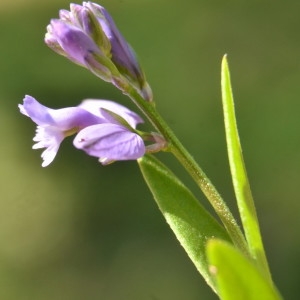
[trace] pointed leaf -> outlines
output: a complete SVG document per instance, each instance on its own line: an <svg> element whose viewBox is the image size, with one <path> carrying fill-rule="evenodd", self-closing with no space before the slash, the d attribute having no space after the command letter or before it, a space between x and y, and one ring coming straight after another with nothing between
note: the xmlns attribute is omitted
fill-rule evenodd
<svg viewBox="0 0 300 300"><path fill-rule="evenodd" d="M157 203L167 222L170 226L179 241L198 270L210 286L215 290L211 276L208 270L208 265L206 257L205 248L207 240L213 237L229 240L227 233L213 217L205 210L194 196L172 172L158 160L152 156L145 156L138 160L139 165L145 180L149 187Z"/></svg>
<svg viewBox="0 0 300 300"><path fill-rule="evenodd" d="M245 257L241 252L228 243L217 239L212 239L207 244L207 255L210 265L210 269L215 278L220 298L223 300L255 300L259 299L268 300L280 300L281 298L275 288L268 279L254 263L254 261L250 261L250 259Z"/></svg>
<svg viewBox="0 0 300 300"><path fill-rule="evenodd" d="M237 126L235 114L234 102L232 93L229 69L226 57L225 55L222 62L221 82L222 90L222 99L227 146L229 161L233 184L241 219L251 254L258 262L260 264L271 281L271 277L269 270L260 232L259 224L247 174L242 152Z"/></svg>

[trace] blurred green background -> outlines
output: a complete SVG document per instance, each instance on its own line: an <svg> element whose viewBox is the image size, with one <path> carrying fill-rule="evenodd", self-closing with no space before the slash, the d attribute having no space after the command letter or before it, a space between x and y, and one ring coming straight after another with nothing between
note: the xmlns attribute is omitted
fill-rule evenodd
<svg viewBox="0 0 300 300"><path fill-rule="evenodd" d="M50 19L58 17L58 9L69 7L69 0L21 0L15 1L1 0L0 13L0 116L1 148L0 165L0 299L40 300L61 299L150 300L213 299L217 298L204 283L178 243L162 217L141 177L136 162L119 162L106 167L100 166L98 160L72 148L72 139L65 140L54 163L45 169L41 167L40 151L31 149L35 126L31 121L20 114L16 106L27 93L48 106L55 108L77 105L82 99L90 97L116 100L135 109L131 102L117 90L47 48L43 41L46 27ZM231 70L238 122L247 166L262 228L267 253L275 282L286 299L299 299L300 241L299 237L300 221L299 181L300 167L299 113L300 77L300 2L292 0L282 1L140 0L102 0L101 4L109 10L121 30L138 54L153 90L158 109L207 173L236 214L225 145L220 94L220 65L223 54L227 53ZM205 199L174 159L165 153L159 156L175 171L207 206Z"/></svg>

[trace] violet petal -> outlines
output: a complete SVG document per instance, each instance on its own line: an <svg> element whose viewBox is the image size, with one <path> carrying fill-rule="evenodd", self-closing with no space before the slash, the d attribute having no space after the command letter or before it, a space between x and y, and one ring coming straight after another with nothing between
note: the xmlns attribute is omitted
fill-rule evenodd
<svg viewBox="0 0 300 300"><path fill-rule="evenodd" d="M145 151L145 146L141 137L122 126L108 123L108 124L93 125L85 128L78 133L74 139L73 143L76 148L84 150L89 155L97 157L103 161L126 160L132 160L137 159L144 155Z"/></svg>
<svg viewBox="0 0 300 300"><path fill-rule="evenodd" d="M112 101L107 100L87 99L86 99L78 106L102 118L107 118L105 114L104 116L100 108L103 108L111 111L119 115L123 118L135 129L137 124L143 123L143 119L138 115L124 106ZM110 121L112 120L107 120Z"/></svg>

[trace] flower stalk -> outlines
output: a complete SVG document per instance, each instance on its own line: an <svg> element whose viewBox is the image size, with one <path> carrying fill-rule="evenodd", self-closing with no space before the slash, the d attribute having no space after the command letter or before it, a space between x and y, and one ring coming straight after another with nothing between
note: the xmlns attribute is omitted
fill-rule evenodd
<svg viewBox="0 0 300 300"><path fill-rule="evenodd" d="M194 159L181 143L168 125L157 111L153 103L154 102L147 102L133 89L128 88L126 93L140 109L159 133L163 136L167 143L167 145L164 150L172 153L183 166L199 187L207 198L227 230L234 244L244 253L249 257L249 251L243 234L234 217L228 207L215 187L207 176Z"/></svg>
<svg viewBox="0 0 300 300"><path fill-rule="evenodd" d="M83 5L70 4L70 11L60 10L59 19L53 19L47 29L45 41L48 46L58 53L68 58L72 61L88 69L102 79L112 83L126 95L130 97L146 116L161 136L160 141L148 148L148 152L169 151L175 156L188 172L206 196L220 218L235 244L244 252L248 252L244 237L236 221L222 198L206 175L193 158L183 146L155 108L150 87L132 49L120 32L108 12L100 5L90 2L83 2ZM83 147L91 156L90 144L82 135L87 132L95 134L94 126L81 131L75 141L75 145L79 148ZM110 127L115 133L119 134L116 128Z"/></svg>

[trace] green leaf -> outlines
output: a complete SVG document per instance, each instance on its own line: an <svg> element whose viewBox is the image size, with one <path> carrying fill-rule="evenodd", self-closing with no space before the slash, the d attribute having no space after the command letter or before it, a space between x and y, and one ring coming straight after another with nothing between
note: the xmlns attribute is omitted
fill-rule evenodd
<svg viewBox="0 0 300 300"><path fill-rule="evenodd" d="M226 240L229 240L228 235L218 222L203 208L195 197L171 171L153 156L148 155L138 160L139 165L145 180L149 187L157 203L160 210L181 244L196 267L210 286L215 290L214 284L208 269L208 265L205 250L206 241L214 237Z"/></svg>
<svg viewBox="0 0 300 300"><path fill-rule="evenodd" d="M234 102L232 92L230 76L226 55L224 57L222 63L221 81L223 110L228 154L231 173L233 184L241 219L251 255L259 264L271 281L271 277L264 249L260 232L259 224L251 191L243 157L237 126L237 123L235 115Z"/></svg>
<svg viewBox="0 0 300 300"><path fill-rule="evenodd" d="M282 299L275 288L257 266L229 243L216 239L212 239L207 244L207 255L209 260L211 273L214 275L218 289L219 295L222 300L255 300L259 299L268 300L277 300Z"/></svg>

